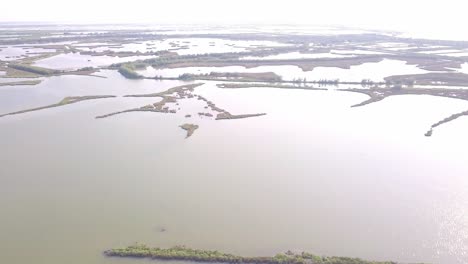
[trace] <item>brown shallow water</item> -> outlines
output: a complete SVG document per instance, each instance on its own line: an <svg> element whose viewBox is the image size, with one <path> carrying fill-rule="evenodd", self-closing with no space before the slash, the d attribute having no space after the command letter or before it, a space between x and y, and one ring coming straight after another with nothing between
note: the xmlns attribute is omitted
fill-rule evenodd
<svg viewBox="0 0 468 264"><path fill-rule="evenodd" d="M222 90L209 83L195 91L235 114L246 112L267 112L267 116L251 119L219 121L191 119L201 127L188 139L178 126L188 121L185 117L152 113L131 113L95 121L94 116L147 104L156 99L106 99L0 119L0 209L0 263L74 264L137 263L142 261L107 259L100 254L105 249L141 242L157 246L187 245L196 248L216 249L244 255L270 255L287 250L306 250L317 254L349 256L380 260L462 264L468 257L468 150L464 136L468 131L468 123L463 119L449 124L431 138L423 137L424 132L433 121L467 107L467 102L424 96L400 96L361 108L348 107L365 99L364 95L340 92L267 89ZM53 87L39 87L28 101L28 105L40 104L52 94L63 97L58 83ZM0 101L2 110L20 110L25 104L17 97L24 95L7 89ZM137 81L132 93L158 91L166 84L153 82L155 88ZM134 86L123 80L119 83L114 76L108 80L119 95ZM109 93L102 87L86 94ZM17 98L17 106L12 103L13 98Z"/></svg>

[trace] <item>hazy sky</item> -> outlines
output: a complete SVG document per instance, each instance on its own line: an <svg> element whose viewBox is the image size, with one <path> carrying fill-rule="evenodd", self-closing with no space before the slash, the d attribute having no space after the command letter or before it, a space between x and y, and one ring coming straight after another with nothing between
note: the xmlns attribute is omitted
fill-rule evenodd
<svg viewBox="0 0 468 264"><path fill-rule="evenodd" d="M408 31L417 31L423 34L433 33L455 35L464 35L468 37L468 31L465 18L468 6L468 0L445 0L441 1L427 0L291 0L284 1L266 0L166 0L162 1L140 0L78 0L72 1L60 0L12 0L1 4L0 21L48 21L71 22L102 23L126 22L145 23L289 23L312 24L338 24L373 28L392 29Z"/></svg>

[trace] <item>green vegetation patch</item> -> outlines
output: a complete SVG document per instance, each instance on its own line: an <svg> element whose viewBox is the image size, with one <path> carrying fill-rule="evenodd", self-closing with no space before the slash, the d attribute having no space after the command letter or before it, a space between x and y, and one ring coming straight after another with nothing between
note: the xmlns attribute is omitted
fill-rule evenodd
<svg viewBox="0 0 468 264"><path fill-rule="evenodd" d="M242 81L253 82L257 81L262 82L282 82L282 77L272 72L249 73L237 72L212 72L208 74L192 74L186 73L179 76L179 79L184 80L221 80Z"/></svg>
<svg viewBox="0 0 468 264"><path fill-rule="evenodd" d="M357 258L339 257L323 257L304 252L297 254L289 251L283 254L278 254L273 257L245 257L216 251L192 249L184 246L178 246L166 249L158 248L150 248L145 245L137 244L126 248L116 249L112 249L104 252L105 256L118 257L148 258L160 260L176 260L202 262L233 263L256 263L279 264L359 264L396 264L396 262L384 262L368 261Z"/></svg>
<svg viewBox="0 0 468 264"><path fill-rule="evenodd" d="M43 81L41 80L29 80L25 81L21 81L11 82L0 83L0 86L17 86L30 85L32 85L30 86L39 84Z"/></svg>
<svg viewBox="0 0 468 264"><path fill-rule="evenodd" d="M135 71L136 69L137 68L129 64L123 64L118 68L118 72L125 77L129 79L142 79L143 77Z"/></svg>
<svg viewBox="0 0 468 264"><path fill-rule="evenodd" d="M17 70L45 76L55 74L61 73L61 71L44 68L40 67L22 64L8 64L8 67Z"/></svg>

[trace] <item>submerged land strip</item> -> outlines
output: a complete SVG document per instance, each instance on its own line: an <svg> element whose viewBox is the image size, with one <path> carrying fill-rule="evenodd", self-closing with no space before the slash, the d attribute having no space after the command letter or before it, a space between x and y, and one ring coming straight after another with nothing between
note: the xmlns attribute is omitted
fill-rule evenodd
<svg viewBox="0 0 468 264"><path fill-rule="evenodd" d="M41 80L27 80L25 81L20 81L8 82L0 83L0 86L33 86L41 83L43 81Z"/></svg>
<svg viewBox="0 0 468 264"><path fill-rule="evenodd" d="M68 75L76 75L89 76L100 77L93 74L99 71L100 69L91 67L86 67L76 70L71 70L67 71L63 70L55 70L31 65L27 64L17 63L11 63L7 65L0 66L0 70L5 72L6 75L0 76L2 78L33 78L46 77Z"/></svg>
<svg viewBox="0 0 468 264"><path fill-rule="evenodd" d="M158 260L187 261L217 263L236 263L269 264L397 264L396 262L386 261L368 261L357 258L339 257L327 257L317 256L306 252L298 253L294 253L290 251L270 257L245 257L216 251L192 249L184 246L178 246L166 249L158 248L151 248L142 244L137 244L124 248L107 250L103 253L109 257L134 258L146 258Z"/></svg>
<svg viewBox="0 0 468 264"><path fill-rule="evenodd" d="M59 102L54 104L28 109L23 110L4 114L0 114L0 118L2 117L14 115L22 114L30 112L38 111L50 108L60 107L63 106L80 102L90 100L102 99L107 98L113 98L117 96L109 95L96 95L94 96L72 96L66 97Z"/></svg>
<svg viewBox="0 0 468 264"><path fill-rule="evenodd" d="M147 112L170 113L174 114L177 113L177 109L180 110L179 100L185 99L192 100L197 100L205 103L204 112L198 112L198 115L207 118L218 120L241 119L266 115L266 113L244 114L233 114L226 110L217 106L215 104L204 97L193 93L195 88L204 84L202 83L194 83L196 84L191 84L173 87L165 91L159 93L127 95L123 97L159 97L161 100L152 104L136 108L123 110L95 117L101 119L120 114L132 112ZM59 107L88 100L92 100L118 97L113 95L96 95L92 96L72 96L66 97L59 102L49 105L33 108L12 112L4 114L0 114L0 118L13 115L17 115L52 108ZM199 126L197 125L187 123L181 126L181 128L187 131L187 138L190 137ZM195 116L197 113L193 113L185 116L188 117Z"/></svg>
<svg viewBox="0 0 468 264"><path fill-rule="evenodd" d="M338 91L349 92L364 94L370 97L370 98L360 103L350 106L353 107L359 107L378 102L390 96L405 95L425 95L457 99L468 101L468 89L438 88L404 88L397 86L399 87L392 87L382 88L376 87L364 89L359 89L355 88L349 89L338 89ZM241 88L268 88L291 89L316 90L329 90L324 88L317 88L310 86L304 86L290 85L274 83L270 84L266 83L222 83L217 85L217 87L222 88L236 89ZM423 135L430 137L433 133L433 129L444 124L452 121L464 116L468 116L468 110L454 114L432 125L429 131Z"/></svg>
<svg viewBox="0 0 468 264"><path fill-rule="evenodd" d="M444 89L429 88L431 89L415 88L397 88L399 89L391 88L386 89L379 88L375 88L371 89L340 89L340 91L359 93L367 95L371 98L355 105L350 107L358 107L374 103L382 100L386 98L391 96L402 95L427 95L434 96L457 99L468 101L468 89L452 89L448 88ZM454 114L438 122L433 124L431 127L424 135L428 137L432 136L435 128L464 116L468 116L468 110L458 113Z"/></svg>
<svg viewBox="0 0 468 264"><path fill-rule="evenodd" d="M459 118L464 116L468 116L468 110L458 113L454 114L432 125L430 129L426 132L425 136L429 137L432 136L433 132L433 131L435 128L447 123L455 120Z"/></svg>
<svg viewBox="0 0 468 264"><path fill-rule="evenodd" d="M206 33L167 34L163 31L133 30L110 30L102 33L66 31L62 34L46 29L39 32L25 28L15 31L15 36L0 37L0 44L2 48L14 47L27 49L25 54L0 60L0 78L31 78L30 81L21 81L1 82L0 86L35 85L42 81L44 77L67 75L80 75L101 77L94 74L102 69L117 70L123 77L131 79L179 80L188 82L199 81L221 81L226 83L216 85L220 88L267 88L326 90L326 88L316 88L311 85L362 85L364 89L340 89L340 91L353 92L369 95L369 99L353 106L357 107L380 101L390 96L409 94L420 94L467 100L468 96L464 90L455 87L468 87L468 72L462 68L468 64L468 41L433 40L398 37L394 35L374 33L327 35L252 33L232 34ZM273 71L257 72L236 72L184 73L176 77L160 76L142 76L141 71L150 67L157 69L168 69L186 67L209 67L240 66L248 68L263 66L295 66L307 72L318 67L332 67L347 69L365 63L376 63L384 60L394 60L403 61L427 72L419 74L392 75L379 82L364 79L360 82L351 82L347 80L308 80L304 79L286 80ZM183 99L194 99L204 101L208 110L189 114L185 116L197 116L218 120L244 118L265 115L264 113L234 115L203 97L195 94L190 87L180 88L171 91L147 95L133 95L133 97L160 97L161 101L140 107L107 114L96 118L102 118L124 113L140 111L166 113L177 113L179 101ZM63 54L71 54L96 57L129 58L128 62L116 63L100 67L85 67L74 70L49 69L37 66L40 60L51 58ZM233 41L262 41L274 43L248 46L238 49L243 45L227 44L234 49L219 53L214 52L186 54L182 52L189 49L190 38L205 39L219 39ZM450 116L432 125L426 136L431 136L434 128L467 115L465 111ZM18 114L63 105L63 102L51 105L2 115ZM138 44L146 46L144 51L122 49L128 44ZM303 58L285 57L275 58L273 56L292 53L303 54ZM169 47L161 49L157 45L167 40ZM313 56L329 53L330 57ZM411 88L416 85L428 88Z"/></svg>
<svg viewBox="0 0 468 264"><path fill-rule="evenodd" d="M442 97L457 99L466 100L468 101L468 89L454 89L426 88L428 89L420 88L372 88L368 89L339 89L339 91L353 92L367 95L371 98L358 104L351 106L356 107L362 106L380 101L386 98L391 96L402 95L426 95Z"/></svg>
<svg viewBox="0 0 468 264"><path fill-rule="evenodd" d="M194 93L194 89L205 83L195 83L191 84L173 87L165 91L156 93L144 94L125 95L124 97L159 97L161 100L152 104L146 105L139 107L110 113L95 117L99 119L105 118L125 113L136 112L153 112L175 114L180 110L179 101L185 99L201 101L205 103L204 109L211 110L202 112L187 114L186 117L199 116L216 120L241 119L266 115L266 113L242 114L233 114L226 110L218 106L203 96ZM396 88L392 88L344 89L338 89L338 91L349 92L364 94L371 98L359 103L350 107L359 107L378 102L390 96L403 95L426 95L465 100L468 101L468 90L463 89L437 88ZM325 88L318 88L311 86L303 86L274 83L257 82L249 83L241 82L243 83L220 83L216 84L217 87L225 89L256 88L265 88L294 89L324 91L329 90ZM45 106L8 113L4 114L0 114L0 118L11 115L15 115L57 107L63 106L87 100L91 100L117 97L112 95L104 95L102 96L73 96L67 97L57 103ZM424 135L428 137L432 135L435 128L464 116L468 116L468 110L454 114L438 122L434 123ZM34 83L37 81L24 81L15 83L15 85L26 85L30 82ZM192 135L195 129L190 128L188 137Z"/></svg>
<svg viewBox="0 0 468 264"><path fill-rule="evenodd" d="M238 114L240 115L233 114L224 109L219 107L215 104L204 97L193 93L196 87L203 85L203 83L199 83L197 84L192 84L179 86L171 88L163 92L149 94L127 95L124 97L159 97L163 99L158 102L140 107L111 113L104 115L98 116L95 118L105 118L120 114L132 112L147 112L170 113L174 114L177 113L179 101L183 99L189 99L203 101L206 105L203 109L209 109L213 112L199 112L198 114L202 116L213 118L216 120L233 119L237 119L261 116L267 113L243 114Z"/></svg>
<svg viewBox="0 0 468 264"><path fill-rule="evenodd" d="M319 88L311 86L305 85L301 86L297 85L293 85L277 83L221 83L215 85L220 88L231 89L252 88L268 88L289 89L310 90L317 90L326 91L329 89L325 88Z"/></svg>

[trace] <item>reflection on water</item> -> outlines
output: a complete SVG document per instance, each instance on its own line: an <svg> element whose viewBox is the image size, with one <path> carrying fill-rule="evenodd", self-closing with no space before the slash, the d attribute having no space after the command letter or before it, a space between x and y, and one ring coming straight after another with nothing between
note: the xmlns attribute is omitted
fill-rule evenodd
<svg viewBox="0 0 468 264"><path fill-rule="evenodd" d="M439 190L439 192L445 191L444 194L444 199L435 204L435 209L438 213L434 216L438 218L437 236L438 242L434 245L426 245L432 248L437 254L443 256L447 252L455 257L456 261L463 264L468 258L468 247L467 249L468 237L468 186L464 180L461 180L459 187L450 186L450 190ZM443 184L440 185L445 187Z"/></svg>
<svg viewBox="0 0 468 264"><path fill-rule="evenodd" d="M186 133L177 126L186 122L184 116L152 113L132 113L95 121L94 116L150 103L156 98L120 98L91 101L19 116L0 118L0 144L5 151L0 153L0 206L2 213L0 242L2 263L135 263L135 260L105 259L100 253L105 249L140 242L158 246L186 245L198 248L216 249L244 255L268 255L287 250L305 250L319 254L353 256L379 260L390 259L403 262L455 263L462 264L467 251L467 216L468 186L467 143L463 139L468 131L467 122L453 122L438 131L436 136L427 138L422 135L434 121L468 107L465 101L425 96L396 96L362 108L348 107L365 99L364 95L344 92L267 89L219 89L210 83L196 89L194 93L202 95L233 113L266 112L266 116L251 119L218 121L204 119L194 120L200 127L190 139L184 139ZM43 82L28 100L38 104L51 96L62 97L66 92L96 94L114 91L119 94L157 91L169 83L151 80L135 81L126 80L111 72L106 72L107 80L65 76ZM0 106L14 98L21 104L21 98L37 89L20 90L16 95L11 88L0 91Z"/></svg>

